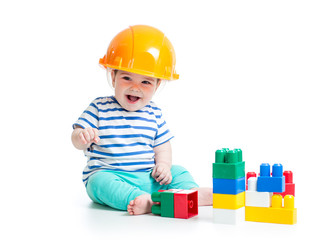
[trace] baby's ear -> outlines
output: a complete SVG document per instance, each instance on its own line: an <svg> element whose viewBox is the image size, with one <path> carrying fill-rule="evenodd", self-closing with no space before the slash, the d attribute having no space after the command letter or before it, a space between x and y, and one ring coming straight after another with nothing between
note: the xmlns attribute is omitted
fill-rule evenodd
<svg viewBox="0 0 336 240"><path fill-rule="evenodd" d="M162 80L158 78L157 80L157 84L156 89L157 90L160 85L162 81Z"/></svg>
<svg viewBox="0 0 336 240"><path fill-rule="evenodd" d="M111 77L112 85L115 89L115 80L117 73L117 71L113 70L111 72Z"/></svg>

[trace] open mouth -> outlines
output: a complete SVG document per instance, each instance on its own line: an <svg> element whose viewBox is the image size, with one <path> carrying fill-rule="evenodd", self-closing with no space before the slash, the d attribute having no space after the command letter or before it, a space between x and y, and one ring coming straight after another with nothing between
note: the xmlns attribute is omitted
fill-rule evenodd
<svg viewBox="0 0 336 240"><path fill-rule="evenodd" d="M136 96L130 95L126 95L127 98L130 103L135 103L141 98Z"/></svg>

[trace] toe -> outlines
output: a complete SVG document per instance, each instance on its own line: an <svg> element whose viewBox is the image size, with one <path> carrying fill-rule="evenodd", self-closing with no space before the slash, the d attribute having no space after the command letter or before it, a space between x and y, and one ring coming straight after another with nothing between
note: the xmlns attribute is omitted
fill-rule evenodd
<svg viewBox="0 0 336 240"><path fill-rule="evenodd" d="M131 215L135 214L134 213L134 211L133 207L128 206L127 208L127 212Z"/></svg>
<svg viewBox="0 0 336 240"><path fill-rule="evenodd" d="M128 206L134 206L135 202L136 201L132 200L130 201Z"/></svg>
<svg viewBox="0 0 336 240"><path fill-rule="evenodd" d="M135 198L134 203L134 205L140 205L142 203L142 199L140 198Z"/></svg>

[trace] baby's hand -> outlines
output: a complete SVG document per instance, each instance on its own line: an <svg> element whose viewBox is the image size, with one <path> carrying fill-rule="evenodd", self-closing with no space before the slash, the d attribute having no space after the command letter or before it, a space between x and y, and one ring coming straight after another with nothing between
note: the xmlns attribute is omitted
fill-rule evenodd
<svg viewBox="0 0 336 240"><path fill-rule="evenodd" d="M78 148L84 148L92 144L93 143L98 143L100 139L98 135L98 130L94 128L88 128L84 129L80 128L76 128L74 132L74 138L73 138L75 147L76 146L78 146Z"/></svg>
<svg viewBox="0 0 336 240"><path fill-rule="evenodd" d="M171 183L172 179L171 171L170 170L170 166L166 164L162 163L157 163L159 164L156 164L152 172L152 177L158 182L160 182L160 185L164 185L163 184L167 185Z"/></svg>

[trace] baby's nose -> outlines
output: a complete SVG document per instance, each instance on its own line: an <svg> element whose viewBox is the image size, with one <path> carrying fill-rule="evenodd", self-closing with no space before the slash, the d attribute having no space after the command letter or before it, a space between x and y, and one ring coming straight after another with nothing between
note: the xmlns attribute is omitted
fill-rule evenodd
<svg viewBox="0 0 336 240"><path fill-rule="evenodd" d="M130 88L130 90L136 92L140 92L140 88L138 84L133 84Z"/></svg>

